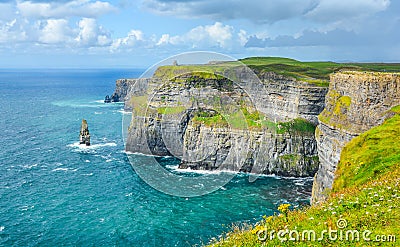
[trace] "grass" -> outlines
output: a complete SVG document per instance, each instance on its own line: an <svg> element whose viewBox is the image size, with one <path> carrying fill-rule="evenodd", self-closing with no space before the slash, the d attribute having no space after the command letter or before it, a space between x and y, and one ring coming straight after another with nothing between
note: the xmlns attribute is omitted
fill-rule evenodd
<svg viewBox="0 0 400 247"><path fill-rule="evenodd" d="M155 77L171 79L181 75L193 72L206 78L211 77L216 74L229 74L235 82L235 73L231 73L232 69L244 64L250 68L258 74L266 72L272 72L317 86L326 87L329 85L329 75L340 70L391 72L400 72L400 63L338 63L326 61L318 62L303 62L292 59L279 57L249 57L251 58L240 59L239 61L223 62L215 64L194 65L162 66L157 69L154 75Z"/></svg>
<svg viewBox="0 0 400 247"><path fill-rule="evenodd" d="M251 68L261 71L270 71L296 78L297 79L306 81L310 78L318 79L322 81L329 80L329 75L334 72L341 70L376 71L379 72L400 72L400 63L394 63L338 63L325 61L317 62L303 62L288 58L274 57L252 57L239 60Z"/></svg>
<svg viewBox="0 0 400 247"><path fill-rule="evenodd" d="M184 112L186 108L182 106L177 106L175 107L161 107L157 108L157 112L160 114L167 115L174 114L178 114Z"/></svg>
<svg viewBox="0 0 400 247"><path fill-rule="evenodd" d="M400 137L400 114L396 114L395 116L386 121L384 125L372 129L349 142L344 148L341 154L341 161L338 166L337 173L338 177L335 181L333 187L333 191L339 191L344 188L350 188L358 186L367 182L367 181L380 176L390 171L393 165L398 164L400 160L400 146L397 139ZM398 112L399 107L393 109Z"/></svg>
<svg viewBox="0 0 400 247"><path fill-rule="evenodd" d="M330 125L337 128L344 129L346 128L347 118L347 114L346 114L350 107L352 101L351 97L347 96L343 96L335 90L329 90L329 91L325 98L327 101L326 106L333 106L332 110L331 108L326 107L318 117L320 121Z"/></svg>
<svg viewBox="0 0 400 247"><path fill-rule="evenodd" d="M203 112L197 112L192 121L197 122L195 123L203 124L209 127L229 127L233 129L246 129L258 131L267 131L279 134L283 134L287 133L292 134L313 134L315 131L315 126L311 123L304 119L299 118L286 122L279 122L277 123L267 120L265 116L259 112L255 110L251 111L243 105L241 108L233 113L224 115L224 116L219 113L215 113L211 114Z"/></svg>
<svg viewBox="0 0 400 247"><path fill-rule="evenodd" d="M145 114L145 111L148 104L148 96L146 95L142 96L132 96L129 102L129 103L135 111L139 114Z"/></svg>
<svg viewBox="0 0 400 247"><path fill-rule="evenodd" d="M298 118L287 122L282 122L277 124L278 128L278 133L307 133L311 134L315 133L316 126L304 119Z"/></svg>
<svg viewBox="0 0 400 247"><path fill-rule="evenodd" d="M246 224L233 226L230 232L224 234L217 240L210 241L209 246L343 246L395 246L399 242L400 222L400 148L397 141L400 135L400 105L391 110L397 114L380 125L355 138L345 146L339 163L333 190L326 202L319 205L297 209L287 205L280 205L274 215L264 217L257 223L253 225ZM289 241L289 236L293 237L294 241ZM311 241L315 232L315 241ZM277 235L280 230L281 240ZM376 241L385 238L386 241ZM331 237L328 235L331 230ZM282 237L287 239L282 241Z"/></svg>

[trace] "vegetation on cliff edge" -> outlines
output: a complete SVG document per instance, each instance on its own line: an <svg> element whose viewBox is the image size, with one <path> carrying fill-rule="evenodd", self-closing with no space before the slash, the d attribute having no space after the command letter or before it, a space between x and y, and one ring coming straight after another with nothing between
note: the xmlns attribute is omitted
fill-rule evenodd
<svg viewBox="0 0 400 247"><path fill-rule="evenodd" d="M193 117L192 121L196 123L203 124L209 127L229 127L233 129L247 129L257 131L262 131L260 130L268 131L272 133L283 134L287 133L292 134L313 134L315 130L315 126L307 120L299 118L295 119L285 122L278 122L276 123L267 119L263 114L257 111L249 111L246 107L242 106L240 110L230 114L223 115L219 113L215 113L211 115L209 113L199 112Z"/></svg>
<svg viewBox="0 0 400 247"><path fill-rule="evenodd" d="M210 241L210 246L344 246L395 246L399 241L400 221L400 147L397 142L400 136L400 105L391 110L397 114L380 125L355 138L349 143L345 147L341 157L333 190L328 200L322 204L301 209L289 210L291 207L287 205L281 205L274 216L264 216L262 220L254 225L248 225L234 226L231 232L222 235L219 240ZM280 239L277 235L280 230ZM291 236L294 240L289 240Z"/></svg>
<svg viewBox="0 0 400 247"><path fill-rule="evenodd" d="M279 75L289 77L318 86L327 87L329 84L329 75L340 70L365 71L394 72L400 72L400 63L338 63L326 61L316 62L303 62L292 59L279 57L251 57L249 58L245 58L238 61L225 62L205 64L170 66L162 66L157 69L154 75L160 78L166 78L171 79L175 77L195 71L201 74L232 74L226 72L231 69L239 66L243 63L254 71L259 75L268 72L273 72Z"/></svg>

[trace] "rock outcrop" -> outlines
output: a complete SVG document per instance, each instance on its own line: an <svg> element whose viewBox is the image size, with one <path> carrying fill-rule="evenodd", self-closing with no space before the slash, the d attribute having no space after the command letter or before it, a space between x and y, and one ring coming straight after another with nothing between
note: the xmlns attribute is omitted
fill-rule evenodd
<svg viewBox="0 0 400 247"><path fill-rule="evenodd" d="M124 102L124 110L128 111L132 111L132 106L130 101L131 97L132 96L137 95L141 95L145 93L147 88L147 84L149 83L150 79L146 78L142 78L138 79L120 79L116 81L116 87L114 92L109 98L111 103L112 102Z"/></svg>
<svg viewBox="0 0 400 247"><path fill-rule="evenodd" d="M85 119L83 119L81 125L80 134L79 139L80 137L80 144L83 144L87 146L90 146L90 135L87 122Z"/></svg>
<svg viewBox="0 0 400 247"><path fill-rule="evenodd" d="M391 117L390 109L394 106L400 104L400 74L396 73L358 72L339 72L331 75L329 90L326 98L324 111L319 116L319 123L315 133L318 146L318 153L320 164L314 179L312 197L312 204L326 199L332 186L337 165L340 159L340 154L342 149L350 140L373 127L382 123L386 118Z"/></svg>
<svg viewBox="0 0 400 247"><path fill-rule="evenodd" d="M315 86L311 84L271 73L260 73L257 82L251 71L244 69L226 70L224 76L211 74L186 73L165 77L156 72L154 78L117 81L117 94L124 99L126 109L132 109L132 120L129 129L126 147L126 151L157 155L172 155L182 160L180 168L211 170L220 169L250 172L260 174L274 174L286 176L313 176L319 164L313 123L317 124L317 116L323 109L327 88ZM225 77L234 78L234 82Z"/></svg>

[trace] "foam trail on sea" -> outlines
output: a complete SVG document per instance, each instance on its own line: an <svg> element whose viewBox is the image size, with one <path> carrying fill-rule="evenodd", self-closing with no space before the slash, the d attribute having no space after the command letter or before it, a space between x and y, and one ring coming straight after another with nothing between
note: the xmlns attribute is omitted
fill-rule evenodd
<svg viewBox="0 0 400 247"><path fill-rule="evenodd" d="M70 168L56 168L52 170L53 172L58 171L68 171L75 172L79 169L77 168L74 169Z"/></svg>
<svg viewBox="0 0 400 247"><path fill-rule="evenodd" d="M112 107L116 107L116 105L114 104L109 104L101 103L98 101L85 102L73 101L55 101L57 102L52 102L53 105L61 107L83 108L97 108Z"/></svg>
<svg viewBox="0 0 400 247"><path fill-rule="evenodd" d="M87 146L83 144L79 144L79 142L76 142L72 144L68 144L67 146L73 148L84 150L88 150L95 149L103 147L113 147L117 146L117 144L113 142L99 144L95 144L88 146Z"/></svg>
<svg viewBox="0 0 400 247"><path fill-rule="evenodd" d="M121 109L116 111L122 114L130 115L133 113L129 111L125 111L124 109Z"/></svg>

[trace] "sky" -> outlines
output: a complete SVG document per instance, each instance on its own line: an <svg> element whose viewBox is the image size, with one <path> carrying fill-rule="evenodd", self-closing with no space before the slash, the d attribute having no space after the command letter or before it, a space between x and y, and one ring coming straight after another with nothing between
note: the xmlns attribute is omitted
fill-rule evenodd
<svg viewBox="0 0 400 247"><path fill-rule="evenodd" d="M166 58L183 52L206 51L222 53L237 59L253 56L275 56L288 57L303 61L370 62L400 62L400 0L248 0L244 1L234 0L219 1L215 0L104 0L0 0L0 68L146 68Z"/></svg>

